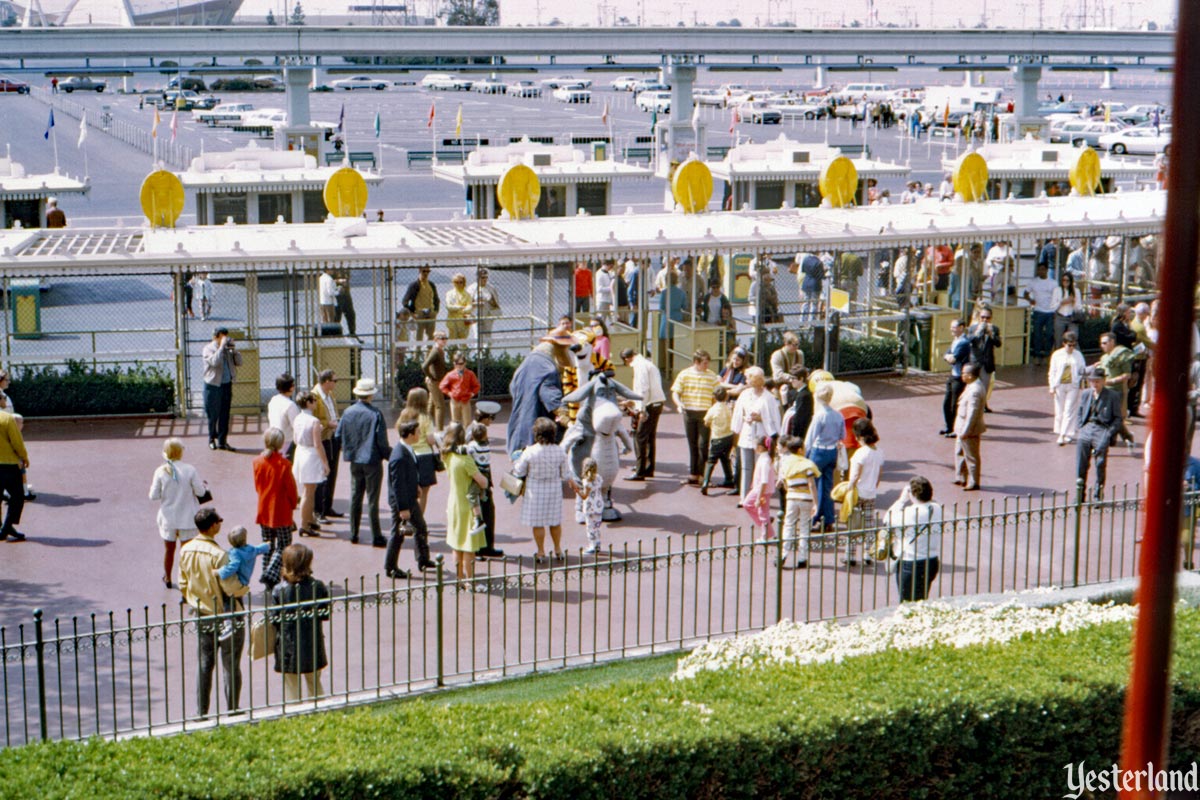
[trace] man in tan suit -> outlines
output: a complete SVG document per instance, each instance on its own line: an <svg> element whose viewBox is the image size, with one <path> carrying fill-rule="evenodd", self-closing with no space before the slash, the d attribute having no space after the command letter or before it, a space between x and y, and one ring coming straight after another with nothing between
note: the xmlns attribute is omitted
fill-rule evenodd
<svg viewBox="0 0 1200 800"><path fill-rule="evenodd" d="M333 509L333 501L340 455L340 444L334 437L340 413L334 394L337 378L333 370L323 370L318 377L318 383L314 390L318 400L314 408L314 414L322 425L322 444L326 454L329 471L324 482L318 486L315 502L315 512L320 522L331 517L342 517L343 514Z"/></svg>
<svg viewBox="0 0 1200 800"><path fill-rule="evenodd" d="M980 437L985 431L984 415L986 389L979 379L979 365L968 363L962 368L963 391L958 400L954 431L956 439L955 456L955 484L964 486L964 491L977 491L980 487Z"/></svg>

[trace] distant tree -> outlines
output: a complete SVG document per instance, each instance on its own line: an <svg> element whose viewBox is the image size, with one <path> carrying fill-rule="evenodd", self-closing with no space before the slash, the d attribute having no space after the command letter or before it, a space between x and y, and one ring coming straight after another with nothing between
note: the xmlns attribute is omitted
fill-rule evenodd
<svg viewBox="0 0 1200 800"><path fill-rule="evenodd" d="M445 0L439 16L450 26L493 26L499 24L499 5L498 0Z"/></svg>
<svg viewBox="0 0 1200 800"><path fill-rule="evenodd" d="M742 24L738 18L731 18L728 22L728 27L742 27Z"/></svg>
<svg viewBox="0 0 1200 800"><path fill-rule="evenodd" d="M294 26L301 26L305 24L305 15L300 2L297 0L289 18L288 24Z"/></svg>
<svg viewBox="0 0 1200 800"><path fill-rule="evenodd" d="M552 27L556 27L563 26L564 23L558 17L554 17L549 21L548 26Z"/></svg>
<svg viewBox="0 0 1200 800"><path fill-rule="evenodd" d="M266 19L266 24L269 26L276 26L277 22L273 12L273 10L269 10Z"/></svg>
<svg viewBox="0 0 1200 800"><path fill-rule="evenodd" d="M633 24L629 17L625 16L619 16L616 21L616 25L623 27L628 26L632 26Z"/></svg>

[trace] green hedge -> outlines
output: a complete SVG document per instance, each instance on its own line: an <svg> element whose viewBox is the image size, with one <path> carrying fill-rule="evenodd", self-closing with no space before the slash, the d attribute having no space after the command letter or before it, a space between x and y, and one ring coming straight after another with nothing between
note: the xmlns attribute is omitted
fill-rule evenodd
<svg viewBox="0 0 1200 800"><path fill-rule="evenodd" d="M88 416L118 414L164 413L173 411L175 401L174 380L168 372L157 367L138 364L128 367L94 367L85 362L69 360L65 366L20 367L14 371L9 392L18 411L25 416Z"/></svg>
<svg viewBox="0 0 1200 800"><path fill-rule="evenodd" d="M1130 644L1129 625L1112 623L1071 634L1048 634L999 645L883 653L835 664L708 674L678 683L663 679L573 690L550 701L447 705L420 700L374 709L327 713L170 738L36 745L0 752L0 796L16 798L437 798L730 798L781 797L927 800L1062 797L1067 791L1064 765L1084 760L1092 769L1105 769L1117 758ZM1175 635L1172 762L1178 766L1200 758L1200 612L1182 612Z"/></svg>
<svg viewBox="0 0 1200 800"><path fill-rule="evenodd" d="M485 351L468 357L468 368L472 369L479 378L481 385L480 398L507 398L509 386L513 374L523 357L508 353L493 354ZM425 386L422 368L424 355L408 357L396 370L394 374L397 402L401 404L408 391L412 388Z"/></svg>
<svg viewBox="0 0 1200 800"><path fill-rule="evenodd" d="M899 366L902 344L894 338L849 336L843 334L839 340L839 348L832 366L834 375L843 375L893 371ZM812 368L821 366L824 362L824 350L818 348L810 329L799 332L801 350L804 354L804 363ZM782 345L783 328L770 328L763 332L763 357L755 362L764 365L771 354Z"/></svg>

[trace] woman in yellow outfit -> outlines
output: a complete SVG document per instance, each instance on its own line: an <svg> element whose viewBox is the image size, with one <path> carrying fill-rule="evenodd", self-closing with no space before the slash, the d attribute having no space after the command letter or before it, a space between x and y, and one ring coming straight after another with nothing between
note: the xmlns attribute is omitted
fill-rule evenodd
<svg viewBox="0 0 1200 800"><path fill-rule="evenodd" d="M452 286L445 295L445 304L447 311L447 326L450 339L456 341L466 340L468 333L468 328L472 321L470 316L473 306L473 301L470 295L466 290L466 279L464 274L456 273L452 279Z"/></svg>

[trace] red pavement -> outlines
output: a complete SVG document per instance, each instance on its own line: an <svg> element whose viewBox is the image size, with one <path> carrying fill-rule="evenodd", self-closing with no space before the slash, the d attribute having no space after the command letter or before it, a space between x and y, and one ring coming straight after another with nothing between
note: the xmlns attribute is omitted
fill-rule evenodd
<svg viewBox="0 0 1200 800"><path fill-rule="evenodd" d="M179 435L188 447L185 457L207 479L227 527L246 525L256 541L251 461L259 451L264 418L235 418L230 442L240 451L234 454L207 450L204 421L197 418L171 420L27 421L26 432L32 463L30 478L39 498L28 505L20 528L30 536L26 543L0 545L0 627L30 622L32 609L42 607L49 618L178 604L179 592L166 590L160 583L162 547L155 525L156 504L147 498L151 473L158 466L163 438ZM906 479L920 473L933 479L936 500L946 503L989 503L1002 497L1071 489L1074 485L1075 447L1057 447L1051 434L1052 402L1045 389L1043 369L1005 368L995 392L983 447L983 492L965 494L951 483L953 441L937 436L944 378L924 375L861 379L859 383L872 407L887 458L880 505L891 502ZM605 528L605 544L665 539L675 534L749 524L732 496L701 497L695 488L679 485L686 472L686 447L679 415L671 413L663 416L659 431L657 478L641 484L619 479L614 497L624 521ZM320 579L337 581L375 575L382 569L383 551L366 545L350 546L345 519L329 523L322 538L305 540L316 551L315 570ZM518 508L500 502L498 546L513 555L530 555L534 549L528 532L518 525ZM1135 456L1113 447L1109 469L1109 483L1135 482L1141 478L1141 446ZM438 533L444 530L445 481L431 493L428 508L436 554L451 555ZM584 532L564 508L564 539L569 551L585 546ZM509 466L503 451L503 423L493 426L495 472ZM348 471L342 464L336 507L346 509L349 484ZM400 560L403 568L413 567L412 545L407 543ZM1140 444L1146 436L1141 421L1132 426ZM385 533L390 519L385 502L382 513Z"/></svg>

